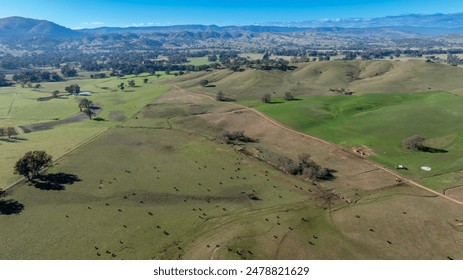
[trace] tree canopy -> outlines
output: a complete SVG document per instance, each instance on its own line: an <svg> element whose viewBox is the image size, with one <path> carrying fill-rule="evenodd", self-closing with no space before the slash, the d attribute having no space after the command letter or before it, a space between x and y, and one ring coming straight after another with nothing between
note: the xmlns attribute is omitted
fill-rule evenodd
<svg viewBox="0 0 463 280"><path fill-rule="evenodd" d="M45 151L29 151L20 159L16 163L14 168L15 172L26 177L28 180L32 180L36 178L40 173L42 169L49 166L52 162L52 156L48 155Z"/></svg>

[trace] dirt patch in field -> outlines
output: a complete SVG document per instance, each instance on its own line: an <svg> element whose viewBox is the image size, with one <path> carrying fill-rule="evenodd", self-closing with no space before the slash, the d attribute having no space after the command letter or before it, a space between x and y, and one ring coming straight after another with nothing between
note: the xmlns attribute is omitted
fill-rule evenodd
<svg viewBox="0 0 463 280"><path fill-rule="evenodd" d="M364 157L368 157L375 156L376 154L371 148L362 145L362 146L357 147L353 147L352 150L352 151L360 156Z"/></svg>
<svg viewBox="0 0 463 280"><path fill-rule="evenodd" d="M452 188L445 191L444 194L455 199L460 200L458 201L463 201L463 185L461 186Z"/></svg>

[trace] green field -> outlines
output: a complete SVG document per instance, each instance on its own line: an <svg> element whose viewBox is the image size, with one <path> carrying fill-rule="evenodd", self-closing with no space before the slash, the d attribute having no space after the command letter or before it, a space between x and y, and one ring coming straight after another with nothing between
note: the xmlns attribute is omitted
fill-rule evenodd
<svg viewBox="0 0 463 280"><path fill-rule="evenodd" d="M187 63L183 63L185 64L197 66L204 65L208 65L212 63L212 62L209 61L207 56L203 57L194 57L188 58L188 62Z"/></svg>
<svg viewBox="0 0 463 280"><path fill-rule="evenodd" d="M274 235L287 230L288 226L299 228L298 215L316 218L322 224L316 231L323 234L327 220L322 210L302 191L293 187L301 182L294 178L283 179L280 173L258 162L242 156L229 147L211 141L206 138L176 129L139 128L144 122L142 112L139 119L134 119L124 128L113 128L96 141L64 158L54 167L48 170L49 174L64 173L77 176L79 180L60 191L47 191L26 185L17 189L8 197L26 206L20 216L0 216L1 234L6 240L0 254L0 259L119 259L181 258L188 251L208 255L216 247L216 243L196 245L197 240L214 231L219 226L232 227L229 232L220 236L230 239L229 246L253 251L253 255L244 253L247 258L266 258L266 247L258 247L252 240L266 234L271 241ZM269 224L265 219L271 216L281 215L281 227L277 227L276 220ZM241 258L236 253L228 254L224 247L222 254L228 258ZM333 243L340 238L339 234L335 234L324 242ZM237 227L245 234L241 243ZM279 241L274 239L272 247L278 245ZM288 213L286 209L297 209L297 211ZM31 236L38 242L30 244ZM250 199L248 195L255 195L256 200ZM21 234L26 226L28 234ZM221 242L215 238L213 242Z"/></svg>
<svg viewBox="0 0 463 280"><path fill-rule="evenodd" d="M0 172L0 183L4 186L20 177L12 174L14 162L27 151L41 149L54 156L53 166L45 171L47 178L33 183L23 182L0 198L0 234L3 238L0 259L310 259L428 259L461 258L461 248L454 245L463 238L457 223L462 208L439 197L429 197L425 191L405 184L354 191L354 183L369 179L369 173L359 181L342 178L343 174L328 182L309 182L285 173L254 157L218 141L227 124L219 119L241 112L231 103L217 101L187 90L176 90L168 84L178 79L164 79L161 85L154 76L144 85L142 76L98 80L78 79L64 83L45 83L39 92L31 89L13 88L2 89L0 99L8 104L0 109L2 122L19 124L66 118L79 113L74 98L52 100L47 104L35 100L38 95L46 96L54 89L60 89L70 83L79 83L83 91L94 92L90 99L103 107L99 122L86 120L17 136L13 142L1 137L2 168ZM428 160L431 167L438 161L460 168L461 148L458 144L461 137L457 120L461 119L461 97L446 93L433 93L306 97L302 100L263 105L253 100L240 100L302 131L329 139L345 146L367 145L379 154L376 160L392 166L395 160L407 158L410 176L423 177L418 168L420 160ZM427 137L429 146L449 150L444 154L427 154L407 151L401 147L402 139L412 131ZM271 139L262 134L259 142L244 146L265 153ZM117 84L135 78L138 87L117 90ZM453 172L442 180L459 181ZM275 156L279 161L279 151L270 151L265 157ZM355 201L351 203L338 196L336 192ZM451 171L450 167L442 165L440 171ZM192 79L189 74L177 78L184 80ZM332 154L332 160L343 160L338 155ZM420 120L428 120L429 128L422 124ZM421 179L431 181L438 176ZM441 190L439 183L431 186ZM428 221L433 222L431 231Z"/></svg>
<svg viewBox="0 0 463 280"><path fill-rule="evenodd" d="M0 201L0 206L7 201L24 207L18 215L0 215L0 234L4 240L0 254L0 259L249 259L385 259L394 258L441 259L448 255L458 257L462 254L457 248L444 241L427 245L426 241L437 236L459 236L445 223L457 215L459 209L440 200L421 201L422 191L404 186L370 194L358 203L348 207L340 201L326 202L327 193L320 188L274 169L266 164L237 152L231 147L217 142L195 132L207 129L202 122L195 121L198 109L196 104L179 104L174 101L168 104L160 103L147 107L121 127L113 127L96 140L64 157L47 170L47 174L63 174L73 179L57 186L51 183L36 186L23 184ZM432 219L436 208L445 209L434 231L423 236L423 219ZM421 241L425 250L416 249L415 239ZM391 231L391 224L400 226L399 232ZM414 213L408 216L402 215L402 211ZM386 240L391 240L398 245L389 245ZM359 213L363 219L355 218Z"/></svg>
<svg viewBox="0 0 463 280"><path fill-rule="evenodd" d="M463 132L461 128L463 97L443 92L433 93L415 93L367 94L356 96L333 96L305 97L301 100L287 102L275 99L275 104L258 104L256 108L283 123L300 131L332 141L346 147L366 146L375 152L374 160L391 168L401 164L406 166L410 169L402 174L415 178L419 178L442 174L463 169ZM427 146L448 151L441 153L435 153L411 151L401 146L403 139L416 134L425 137ZM421 166L432 166L433 172L427 172L420 170ZM439 188L432 184L431 188ZM450 188L455 185L445 185Z"/></svg>
<svg viewBox="0 0 463 280"><path fill-rule="evenodd" d="M142 83L145 76L134 77L129 76L121 78L111 78L98 80L88 79L81 79L57 83L42 83L42 88L38 90L18 87L4 88L0 89L0 127L8 125L16 126L39 123L71 117L79 113L79 109L74 96L65 96L47 101L37 101L38 97L50 96L52 91L57 89L64 93L64 87L73 83L79 84L82 91L89 91L93 94L88 98L103 108L102 112L97 116L105 120L99 122L87 120L83 122L64 125L55 127L54 129L19 135L14 142L9 142L8 139L0 138L0 152L2 156L2 167L0 171L0 189L21 178L13 173L13 166L20 156L32 149L43 149L56 158L65 154L94 136L132 117L144 107L169 89L169 86L156 84L157 77L147 77L150 81L146 84ZM128 79L135 79L137 87L131 88L127 87L124 93L116 88L122 82L127 83Z"/></svg>

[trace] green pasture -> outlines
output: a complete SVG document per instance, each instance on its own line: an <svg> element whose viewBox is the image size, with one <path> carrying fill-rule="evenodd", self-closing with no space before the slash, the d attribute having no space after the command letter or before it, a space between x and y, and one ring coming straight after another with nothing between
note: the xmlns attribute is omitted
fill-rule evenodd
<svg viewBox="0 0 463 280"><path fill-rule="evenodd" d="M93 79L72 80L72 81L53 83L42 83L42 88L38 89L21 88L20 86L5 88L0 88L0 126L10 124L15 126L40 122L67 118L79 113L79 109L76 102L77 97L73 96L68 96L64 89L68 85L75 83L79 84L81 91L88 91L92 92L92 96L86 97L95 103L103 106L103 111L100 117L107 119L111 112L122 112L127 116L132 116L148 103L152 101L167 90L168 86L160 86L154 83L159 79L152 76L146 76L142 75L137 77L133 76L128 76L121 78ZM63 96L59 98L46 101L37 101L37 97L49 97L54 90L59 90ZM127 82L131 79L135 79L136 86L132 88L128 87ZM117 86L121 83L125 83L126 87L124 91L119 90ZM148 84L144 84L143 79L149 78Z"/></svg>
<svg viewBox="0 0 463 280"><path fill-rule="evenodd" d="M65 190L45 190L25 185L17 189L8 197L25 205L21 215L0 216L0 234L5 239L0 252L0 259L128 259L177 258L191 245L196 232L202 232L205 228L218 225L222 220L233 216L237 218L253 213L265 222L265 217L261 210L278 206L278 212L286 205L301 204L299 207L309 202L308 197L292 186L299 182L294 178L279 179L279 173L258 162L245 158L230 148L184 132L162 129L112 128L104 136L60 161L58 165L48 170L50 174L61 172L77 176L79 181L65 185ZM249 199L252 194L256 196L257 200ZM208 250L205 244L200 250ZM30 243L31 238L39 242ZM108 249L112 254L105 254Z"/></svg>
<svg viewBox="0 0 463 280"><path fill-rule="evenodd" d="M301 100L287 101L275 99L273 104L258 104L256 108L283 123L302 132L335 142L349 148L363 145L373 150L376 154L374 160L391 168L401 164L406 166L410 169L402 174L415 178L421 178L446 173L463 169L463 131L461 130L463 117L463 99L459 96L443 92L415 93L368 94L356 96L341 96L305 97ZM447 151L436 153L413 151L407 149L402 146L403 139L416 134L426 137L426 146ZM420 166L430 166L433 170L429 172L420 170ZM436 188L433 183L430 187Z"/></svg>
<svg viewBox="0 0 463 280"><path fill-rule="evenodd" d="M212 62L209 61L207 56L203 57L194 57L188 58L188 62L187 63L183 63L185 64L197 66L204 65L208 65L212 63Z"/></svg>
<svg viewBox="0 0 463 280"><path fill-rule="evenodd" d="M120 78L96 79L86 79L55 83L42 83L42 88L38 89L21 88L20 86L0 89L0 127L7 126L16 126L34 124L71 117L79 113L79 109L76 102L77 96L64 96L46 101L37 101L38 97L50 96L53 91L57 89L63 93L66 86L73 83L79 84L82 91L92 91L92 96L86 97L104 109L98 116L101 121L94 121L86 120L82 122L57 126L52 129L19 135L10 140L5 137L0 137L0 154L2 154L2 167L0 171L0 189L18 180L19 176L13 174L14 163L27 151L41 149L45 150L56 158L64 154L93 136L132 117L148 104L171 88L168 86L155 84L157 77L141 75L139 77L131 76ZM135 79L136 87L126 87L124 92L118 89L117 85L123 82L127 84L128 79ZM148 83L144 84L143 78L149 78Z"/></svg>
<svg viewBox="0 0 463 280"><path fill-rule="evenodd" d="M155 99L170 88L151 82L142 85L143 76L79 81L83 90L95 92L90 99L104 107L100 117L107 121L86 121L56 127L52 129L18 136L15 142L0 141L0 152L11 166L26 150L43 149L57 158L68 153L45 172L54 180L20 184L0 200L0 234L3 238L0 259L246 259L428 259L461 258L461 250L453 243L462 237L449 226L461 212L459 207L437 198L423 198L424 190L403 186L369 193L356 203L346 204L334 198L332 193L321 187L286 174L213 139L221 132L220 127L212 126L198 116L225 104L208 100L200 104L192 104L176 98ZM347 130L348 123L340 120L353 119L358 127L350 125L351 129L365 127L380 135L384 130L395 131L397 123L384 121L385 117L392 118L401 111L397 107L407 108L413 104L424 109L434 106L443 107L434 113L435 117L457 119L460 115L458 108L459 97L444 93L426 94L322 97L257 106L261 110L305 132L316 127L319 134L325 124L327 135L340 142L352 139L346 146L364 144L353 131L348 138L339 138L337 129ZM452 139L444 128L427 131L421 126L422 131L415 131L428 138L433 147L445 149L450 152L432 156L455 156L459 134ZM363 133L380 160L384 158L379 147L388 141ZM424 156L402 149L400 132L393 132L398 141L393 148L383 147L385 152L401 151L404 155ZM127 88L126 92L116 91L117 84L132 77L140 87ZM128 121L111 121L111 112L123 113ZM387 124L392 128L372 130L368 118L375 123ZM434 221L437 214L439 219L433 225L433 230L427 234L428 220ZM0 175L11 176L12 167L6 167ZM411 117L419 111L401 115L417 125ZM443 241L439 236L450 236ZM371 117L378 112L383 115ZM316 117L321 121L310 121Z"/></svg>
<svg viewBox="0 0 463 280"><path fill-rule="evenodd" d="M58 126L49 130L40 131L27 134L23 134L12 138L11 141L2 136L0 140L1 166L0 171L0 188L3 188L21 178L19 175L13 173L15 162L23 155L27 152L33 150L44 150L56 159L65 154L94 136L105 131L107 127L97 123L84 122Z"/></svg>

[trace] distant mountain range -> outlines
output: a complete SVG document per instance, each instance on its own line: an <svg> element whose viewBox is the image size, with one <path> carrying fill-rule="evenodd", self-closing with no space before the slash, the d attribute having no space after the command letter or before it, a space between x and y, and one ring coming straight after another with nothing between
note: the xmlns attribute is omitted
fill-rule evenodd
<svg viewBox="0 0 463 280"><path fill-rule="evenodd" d="M72 38L76 37L81 36L80 32L64 27L49 21L32 19L20 17L9 17L0 19L0 39L26 38L31 37L41 37L64 38Z"/></svg>
<svg viewBox="0 0 463 280"><path fill-rule="evenodd" d="M294 27L303 28L329 27L356 28L394 27L404 27L427 28L442 28L446 29L461 28L463 27L463 13L454 13L452 14L436 14L430 15L414 14L410 14L395 16L391 16L375 18L361 18L339 19L322 19L306 21L292 22L271 22L262 24L260 25L267 26Z"/></svg>
<svg viewBox="0 0 463 280"><path fill-rule="evenodd" d="M20 17L11 17L0 19L0 39L19 39L39 37L61 39L69 39L87 36L96 36L106 34L129 33L139 34L154 33L206 33L198 37L231 38L240 33L258 33L269 32L273 33L296 32L332 33L342 36L368 36L372 35L399 36L442 35L458 33L463 33L463 13L448 14L421 15L415 14L377 18L325 19L296 22L272 22L263 24L243 26L192 25L161 26L143 27L105 27L90 29L73 30L45 20L39 20Z"/></svg>

